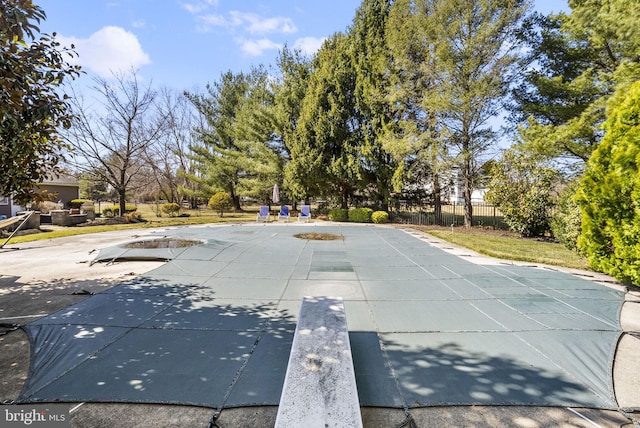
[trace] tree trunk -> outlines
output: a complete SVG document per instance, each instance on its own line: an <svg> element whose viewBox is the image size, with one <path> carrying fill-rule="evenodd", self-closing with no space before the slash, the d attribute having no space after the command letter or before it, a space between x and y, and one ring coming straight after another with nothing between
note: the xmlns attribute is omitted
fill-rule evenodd
<svg viewBox="0 0 640 428"><path fill-rule="evenodd" d="M471 170L470 161L466 158L464 162L463 174L464 190L463 189L464 203L464 228L471 228L473 225L473 210L471 198L472 189L471 182Z"/></svg>
<svg viewBox="0 0 640 428"><path fill-rule="evenodd" d="M442 225L442 211L441 190L440 183L438 174L433 174L433 193L434 215L434 223L437 225Z"/></svg>
<svg viewBox="0 0 640 428"><path fill-rule="evenodd" d="M348 190L345 185L345 187L342 188L341 193L341 208L344 209L348 209Z"/></svg>
<svg viewBox="0 0 640 428"><path fill-rule="evenodd" d="M124 191L119 191L119 204L120 216L124 216L126 211L126 192Z"/></svg>
<svg viewBox="0 0 640 428"><path fill-rule="evenodd" d="M379 201L380 201L380 209L387 212L389 211L389 205L390 193L389 189L388 182L384 180L379 177L376 177Z"/></svg>
<svg viewBox="0 0 640 428"><path fill-rule="evenodd" d="M236 195L234 186L232 185L231 184L229 193L233 202L233 205L234 211L241 211L240 199L238 195Z"/></svg>
<svg viewBox="0 0 640 428"><path fill-rule="evenodd" d="M194 196L188 196L187 199L189 203L191 209L197 209L199 204L198 198Z"/></svg>

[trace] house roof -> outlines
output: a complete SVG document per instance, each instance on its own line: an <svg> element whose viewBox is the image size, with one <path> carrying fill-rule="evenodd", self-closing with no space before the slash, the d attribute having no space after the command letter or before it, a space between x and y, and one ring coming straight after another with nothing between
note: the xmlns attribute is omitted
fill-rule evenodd
<svg viewBox="0 0 640 428"><path fill-rule="evenodd" d="M64 174L58 176L44 181L40 185L46 185L69 186L73 186L78 187L80 182L72 176Z"/></svg>

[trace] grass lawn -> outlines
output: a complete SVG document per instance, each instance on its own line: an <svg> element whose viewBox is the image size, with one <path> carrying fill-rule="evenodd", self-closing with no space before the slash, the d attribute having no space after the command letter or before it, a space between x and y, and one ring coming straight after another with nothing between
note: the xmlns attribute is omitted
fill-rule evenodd
<svg viewBox="0 0 640 428"><path fill-rule="evenodd" d="M10 244L14 244L39 240L93 233L121 230L161 227L205 224L227 222L240 222L255 221L257 209L253 210L250 206L244 211L239 213L235 212L226 213L221 217L216 213L211 210L183 210L181 213L189 214L189 216L181 217L170 217L165 214L157 217L154 204L138 204L138 211L142 216L145 221L140 223L120 224L94 225L79 226L59 228L59 227L48 229L45 225L42 229L46 232L16 236L10 239ZM3 243L5 238L0 238L0 243Z"/></svg>
<svg viewBox="0 0 640 428"><path fill-rule="evenodd" d="M454 228L453 231L449 228L426 226L412 226L415 228L462 247L468 248L481 254L497 258L553 265L585 270L589 269L585 258L563 246L562 244L535 239L521 238L514 234L507 231L498 230Z"/></svg>

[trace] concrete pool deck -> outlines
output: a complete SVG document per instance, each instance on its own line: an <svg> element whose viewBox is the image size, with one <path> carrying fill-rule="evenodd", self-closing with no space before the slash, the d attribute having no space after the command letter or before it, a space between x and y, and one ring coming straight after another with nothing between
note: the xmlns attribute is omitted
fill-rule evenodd
<svg viewBox="0 0 640 428"><path fill-rule="evenodd" d="M132 234L150 236L158 231L140 230L133 232L113 232L8 246L19 250L5 250L0 253L0 322L23 324L67 306L87 297L82 291L99 292L164 264L156 262L125 262L89 265L95 254L93 250L132 240ZM409 409L416 426L595 426L622 426L632 423L620 413L615 411L570 408L506 406L431 406ZM73 403L72 426L207 426L213 414L214 409L189 406L166 406L146 404L97 404L87 403L79 407ZM0 399L8 400L17 398L25 379L29 362L28 340L20 330L0 337ZM614 368L614 381L617 401L621 407L637 407L640 388L638 384L638 339L630 335L624 335L619 345ZM277 408L272 406L223 409L216 421L219 427L247 426L272 426ZM403 409L364 407L363 412L364 426L398 426L405 420ZM458 248L413 230L411 235L472 262L498 265L508 263L475 255L470 251ZM628 302L623 305L621 323L625 331L639 331L638 297L628 293ZM605 276L591 273L571 272L586 277L612 285L613 281Z"/></svg>

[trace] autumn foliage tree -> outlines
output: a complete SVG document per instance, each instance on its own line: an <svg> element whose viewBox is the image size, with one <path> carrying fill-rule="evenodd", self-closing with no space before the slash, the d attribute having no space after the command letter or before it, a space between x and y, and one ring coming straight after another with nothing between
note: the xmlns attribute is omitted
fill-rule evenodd
<svg viewBox="0 0 640 428"><path fill-rule="evenodd" d="M16 202L23 204L41 198L37 184L60 173L58 165L67 147L57 133L58 128L71 126L72 115L69 108L67 96L62 89L63 83L78 76L80 69L67 63L66 59L75 55L73 50L60 47L54 35L39 34L39 23L46 18L45 12L29 0L3 0L0 4L0 168L2 175L0 182L0 195L11 195Z"/></svg>

